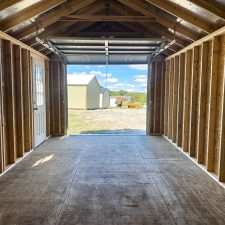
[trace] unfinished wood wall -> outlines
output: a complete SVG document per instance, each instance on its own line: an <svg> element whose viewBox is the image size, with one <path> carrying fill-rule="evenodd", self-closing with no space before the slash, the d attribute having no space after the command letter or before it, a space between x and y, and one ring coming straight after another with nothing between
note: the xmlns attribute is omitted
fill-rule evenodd
<svg viewBox="0 0 225 225"><path fill-rule="evenodd" d="M156 57L153 61L149 63L148 71L147 98L147 106L148 110L147 119L147 134L154 135L162 134L164 131L164 101L165 95L164 97L165 89L165 76L164 78L165 72L164 73L165 67L164 57Z"/></svg>
<svg viewBox="0 0 225 225"><path fill-rule="evenodd" d="M1 148L0 161L0 172L3 172L7 165L15 163L16 159L23 156L24 152L28 152L33 148L32 141L32 110L31 112L32 104L30 100L32 96L31 87L30 58L30 51L23 49L18 45L13 44L7 40L0 40L0 62L1 66L0 73L0 90L1 94L0 99L0 107L1 111L0 118L1 123L0 132L0 144Z"/></svg>
<svg viewBox="0 0 225 225"><path fill-rule="evenodd" d="M224 91L225 73L224 69L225 63L225 35L220 35L212 38L187 49L187 50L166 59L165 81L164 121L164 134L192 157L196 158L197 162L206 166L208 171L217 174L220 181L225 181L225 102ZM154 92L155 87L151 90Z"/></svg>
<svg viewBox="0 0 225 225"><path fill-rule="evenodd" d="M12 43L10 40L0 39L0 126L0 174L4 171L8 165L15 163L17 158L23 157L25 153L30 151L34 148L33 127L33 96L32 91L33 87L32 68L32 57L37 57L28 49L24 48L19 44ZM46 136L57 135L62 135L66 134L67 124L66 112L64 109L66 106L66 78L65 65L60 61L50 61L45 58L45 74L46 108Z"/></svg>
<svg viewBox="0 0 225 225"><path fill-rule="evenodd" d="M66 96L67 91L66 70L66 66L61 60L56 58L52 58L50 61L50 65L49 84L49 90L51 98L50 99L50 110L51 114L50 127L50 131L52 135L59 136L65 135L67 131L67 94Z"/></svg>

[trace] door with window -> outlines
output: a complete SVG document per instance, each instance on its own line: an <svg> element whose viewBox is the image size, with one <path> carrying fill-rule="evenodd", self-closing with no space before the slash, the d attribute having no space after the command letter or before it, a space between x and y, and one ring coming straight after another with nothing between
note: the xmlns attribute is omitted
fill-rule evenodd
<svg viewBox="0 0 225 225"><path fill-rule="evenodd" d="M40 60L41 59L32 58L33 70L33 104L34 124L34 146L36 147L46 140L46 115L45 94L45 68L44 61Z"/></svg>

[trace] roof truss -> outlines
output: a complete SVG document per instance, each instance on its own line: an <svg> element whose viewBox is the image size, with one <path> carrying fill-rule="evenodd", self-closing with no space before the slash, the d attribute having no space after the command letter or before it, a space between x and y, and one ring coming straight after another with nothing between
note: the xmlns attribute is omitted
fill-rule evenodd
<svg viewBox="0 0 225 225"><path fill-rule="evenodd" d="M14 5L18 3L23 4L21 0L2 0L0 3L0 18L2 17L1 12L7 13L12 13L4 17L0 22L0 29L34 47L41 52L45 51L50 52L37 43L35 36L44 37L57 35L64 36L95 37L99 37L103 36L107 37L111 36L125 38L129 37L138 38L164 37L170 40L176 40L176 44L169 47L165 52L170 53L178 50L182 47L214 31L220 27L225 26L225 3L221 2L219 3L212 0L182 0L193 5L201 10L207 15L208 11L214 17L213 21L188 7L186 8L181 4L177 4L177 1L167 0L110 0L106 1L102 0L53 0L49 1L45 0L41 0L22 9L14 11L19 5ZM218 24L213 23L217 17Z"/></svg>

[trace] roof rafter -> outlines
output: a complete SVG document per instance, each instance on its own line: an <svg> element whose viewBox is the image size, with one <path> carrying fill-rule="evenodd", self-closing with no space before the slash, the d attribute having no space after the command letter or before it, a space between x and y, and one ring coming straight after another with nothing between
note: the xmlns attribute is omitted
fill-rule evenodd
<svg viewBox="0 0 225 225"><path fill-rule="evenodd" d="M84 15L68 15L68 16L61 18L60 21L94 21L101 22L99 21L110 22L131 22L155 22L155 18L154 17L146 16L127 16L109 15L90 15L92 16Z"/></svg>
<svg viewBox="0 0 225 225"><path fill-rule="evenodd" d="M188 0L190 1L196 5L201 7L202 8L203 8L212 13L218 16L224 20L225 20L225 14L224 9L225 11L224 7L223 7L216 5L214 1L210 0Z"/></svg>
<svg viewBox="0 0 225 225"><path fill-rule="evenodd" d="M150 6L147 2L141 2L138 0L116 0L119 2L139 12L144 15L153 16L156 18L156 22L157 22L173 30L175 29L175 30L193 41L199 39L199 35L194 32L181 24L177 23L175 20L168 17L164 15L165 14L159 11L161 10L154 9L156 8Z"/></svg>
<svg viewBox="0 0 225 225"><path fill-rule="evenodd" d="M27 36L35 32L36 32L37 28L40 29L44 28L52 24L57 21L62 17L60 16L65 16L70 14L83 8L91 4L92 3L96 2L96 0L84 0L86 1L80 0L72 0L74 1L66 2L60 5L60 8L49 14L43 16L39 19L37 20L36 27L32 25L28 28L27 28L23 31L17 35L16 34L15 38L20 39L22 39Z"/></svg>
<svg viewBox="0 0 225 225"><path fill-rule="evenodd" d="M180 18L186 21L208 33L212 33L215 29L212 24L207 23L203 18L181 6L172 2L167 1L163 0L144 0L147 2L156 6L174 15L175 16Z"/></svg>
<svg viewBox="0 0 225 225"><path fill-rule="evenodd" d="M172 33L165 29L167 28L162 26L164 25L159 24L156 26L155 27L153 23L150 24L142 23L138 25L140 25L144 27L147 31L151 33L155 33L165 37L166 38L170 40L174 40L175 37L175 39L177 44L182 47L186 46L186 45L191 43L189 42L186 43L186 41L177 36L172 34ZM121 8L121 3L117 2L110 3L114 9L115 10L117 10L117 12L123 14L124 10L125 9ZM131 11L133 11L132 15L134 12L138 13L135 8L128 8L128 12L127 10L126 13L130 13L131 15Z"/></svg>
<svg viewBox="0 0 225 225"><path fill-rule="evenodd" d="M69 21L68 22L64 22L58 23L59 22L54 23L47 27L46 27L45 31L40 34L39 36L42 37L47 36L51 36L60 32L65 32L67 29L68 28L75 25L79 25L80 23L81 22ZM89 16L94 14L98 12L103 9L104 9L104 4L101 3L103 2L96 2L92 4L91 3L90 8L89 6L87 10L81 14L89 15Z"/></svg>
<svg viewBox="0 0 225 225"><path fill-rule="evenodd" d="M10 16L0 22L0 29L4 31L10 30L12 28L21 23L47 11L52 8L64 2L64 0L50 0L52 1L47 0L43 0L43 1L38 2L22 10L17 13Z"/></svg>
<svg viewBox="0 0 225 225"><path fill-rule="evenodd" d="M5 9L21 1L22 0L4 0L0 1L0 11Z"/></svg>

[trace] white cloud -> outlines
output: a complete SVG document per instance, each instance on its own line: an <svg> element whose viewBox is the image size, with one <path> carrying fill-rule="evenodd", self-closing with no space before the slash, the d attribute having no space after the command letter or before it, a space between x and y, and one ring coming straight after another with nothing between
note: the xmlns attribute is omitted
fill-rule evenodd
<svg viewBox="0 0 225 225"><path fill-rule="evenodd" d="M116 78L108 78L104 81L108 83L113 83L114 84L118 82L119 80Z"/></svg>
<svg viewBox="0 0 225 225"><path fill-rule="evenodd" d="M90 74L102 77L107 77L105 76L110 77L113 75L110 73L107 74L107 75L101 71L91 71Z"/></svg>
<svg viewBox="0 0 225 225"><path fill-rule="evenodd" d="M122 88L131 88L135 87L135 85L128 83L123 82L115 84L115 87Z"/></svg>
<svg viewBox="0 0 225 225"><path fill-rule="evenodd" d="M135 79L135 82L142 83L147 83L147 78L138 78L140 79Z"/></svg>
<svg viewBox="0 0 225 225"><path fill-rule="evenodd" d="M143 70L141 71L146 70L147 70L148 67L147 64L136 64L138 65L135 64L133 65L129 65L127 66L131 69L138 70Z"/></svg>
<svg viewBox="0 0 225 225"><path fill-rule="evenodd" d="M135 75L134 78L135 78L134 81L138 83L147 83L147 75Z"/></svg>
<svg viewBox="0 0 225 225"><path fill-rule="evenodd" d="M134 78L137 79L147 78L147 75L135 75Z"/></svg>
<svg viewBox="0 0 225 225"><path fill-rule="evenodd" d="M147 87L147 83L142 83L137 86L139 87Z"/></svg>
<svg viewBox="0 0 225 225"><path fill-rule="evenodd" d="M90 74L98 75L102 75L102 72L100 71L91 71Z"/></svg>

